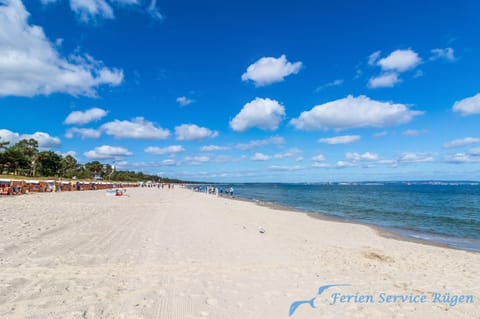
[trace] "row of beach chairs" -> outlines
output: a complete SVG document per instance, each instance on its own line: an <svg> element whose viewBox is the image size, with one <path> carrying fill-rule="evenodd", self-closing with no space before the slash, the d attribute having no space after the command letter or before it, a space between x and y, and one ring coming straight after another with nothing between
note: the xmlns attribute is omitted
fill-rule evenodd
<svg viewBox="0 0 480 319"><path fill-rule="evenodd" d="M140 183L120 183L98 182L85 182L79 181L75 182L65 181L56 181L50 180L46 181L28 180L12 180L0 179L0 196L5 195L19 195L29 193L49 192L66 191L76 191L99 190L112 189L117 188L138 187Z"/></svg>

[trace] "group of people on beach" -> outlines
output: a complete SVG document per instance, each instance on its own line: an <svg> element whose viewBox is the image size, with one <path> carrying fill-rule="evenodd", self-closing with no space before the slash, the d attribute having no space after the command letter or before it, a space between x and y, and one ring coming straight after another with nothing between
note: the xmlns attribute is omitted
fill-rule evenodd
<svg viewBox="0 0 480 319"><path fill-rule="evenodd" d="M66 191L84 191L91 190L110 189L118 187L136 187L140 185L137 183L99 183L95 182L73 181L43 181L21 180L0 180L0 195L19 195L31 193L44 193Z"/></svg>
<svg viewBox="0 0 480 319"><path fill-rule="evenodd" d="M24 192L24 190L22 186L12 186L4 184L0 185L0 195L16 195L23 194Z"/></svg>
<svg viewBox="0 0 480 319"><path fill-rule="evenodd" d="M207 186L199 185L201 186L196 186L192 188L194 191L199 192L204 192L208 194L213 194L217 196L228 196L233 197L234 195L234 188L232 187L225 187L227 188L212 186Z"/></svg>
<svg viewBox="0 0 480 319"><path fill-rule="evenodd" d="M143 188L153 188L162 189L166 188L170 189L174 189L175 185L176 184L170 183L142 183L141 186Z"/></svg>
<svg viewBox="0 0 480 319"><path fill-rule="evenodd" d="M29 184L24 181L8 181L2 180L0 183L0 195L18 195L25 194L29 192L33 191L33 189L38 189L38 192L47 192L47 187L49 187L49 183L39 183L34 187L33 185Z"/></svg>
<svg viewBox="0 0 480 319"><path fill-rule="evenodd" d="M234 189L235 188L231 187L227 189L220 188L220 195L224 195L222 194L228 195L232 197L233 197L234 193ZM218 187L217 190L218 192Z"/></svg>

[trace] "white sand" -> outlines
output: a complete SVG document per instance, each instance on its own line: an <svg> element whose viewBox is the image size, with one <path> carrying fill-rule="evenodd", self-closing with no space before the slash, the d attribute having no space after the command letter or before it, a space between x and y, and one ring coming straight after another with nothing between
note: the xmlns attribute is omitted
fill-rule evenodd
<svg viewBox="0 0 480 319"><path fill-rule="evenodd" d="M129 197L106 196L104 191L39 194L0 199L0 318L276 318L287 318L291 302L314 297L319 287L328 284L351 284L351 286L331 288L315 300L315 310L306 304L299 306L291 318L480 318L480 254L384 238L367 226L325 221L299 213L276 210L245 202L231 200L185 190L129 189ZM328 305L334 292L345 294L372 294L376 299L379 293L428 295L427 303L349 303ZM452 306L430 302L433 292L474 296L473 303ZM263 235L258 232L259 225L267 231Z"/></svg>

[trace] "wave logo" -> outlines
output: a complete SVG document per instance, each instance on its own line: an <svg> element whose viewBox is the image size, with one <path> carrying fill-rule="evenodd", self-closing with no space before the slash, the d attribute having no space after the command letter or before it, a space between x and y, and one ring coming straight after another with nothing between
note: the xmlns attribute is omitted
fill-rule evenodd
<svg viewBox="0 0 480 319"><path fill-rule="evenodd" d="M320 287L319 288L316 295L312 298L307 300L303 300L295 301L290 305L289 314L290 317L294 314L298 307L304 304L308 304L312 308L316 308L315 305L315 300L324 292L328 289L332 287L345 286L352 286L349 284L333 284L329 285L325 285Z"/></svg>

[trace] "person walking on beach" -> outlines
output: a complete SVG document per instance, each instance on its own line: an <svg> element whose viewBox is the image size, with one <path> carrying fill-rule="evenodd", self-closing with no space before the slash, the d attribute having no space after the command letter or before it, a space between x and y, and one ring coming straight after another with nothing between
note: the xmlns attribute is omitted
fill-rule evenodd
<svg viewBox="0 0 480 319"><path fill-rule="evenodd" d="M233 197L234 189L233 187L230 187L229 192L230 196Z"/></svg>

